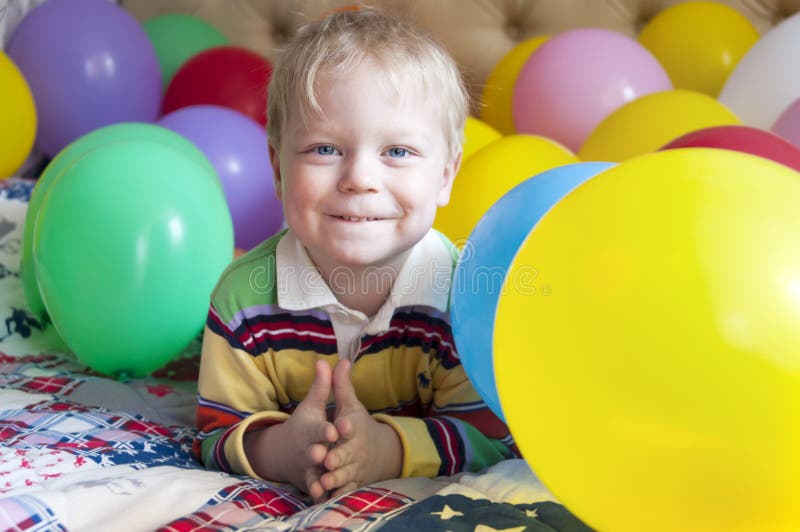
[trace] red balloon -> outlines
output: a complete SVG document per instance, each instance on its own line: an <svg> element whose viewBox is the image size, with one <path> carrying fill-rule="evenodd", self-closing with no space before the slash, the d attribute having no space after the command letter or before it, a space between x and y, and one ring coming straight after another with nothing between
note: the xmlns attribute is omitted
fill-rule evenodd
<svg viewBox="0 0 800 532"><path fill-rule="evenodd" d="M223 46L209 49L192 57L178 70L168 86L164 98L162 109L163 114L167 114L177 109L194 105L209 104L231 108L248 116L265 126L267 122L266 112L267 96L267 88L272 72L272 65L259 54L243 48L231 46Z"/></svg>
<svg viewBox="0 0 800 532"><path fill-rule="evenodd" d="M659 150L679 148L697 147L718 148L747 153L778 162L800 172L800 150L787 140L770 132L753 127L737 125L728 125L706 128L688 133L671 141Z"/></svg>

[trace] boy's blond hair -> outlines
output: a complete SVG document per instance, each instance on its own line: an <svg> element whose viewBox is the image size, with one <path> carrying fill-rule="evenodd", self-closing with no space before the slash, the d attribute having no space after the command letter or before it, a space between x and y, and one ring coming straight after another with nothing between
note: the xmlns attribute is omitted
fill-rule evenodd
<svg viewBox="0 0 800 532"><path fill-rule="evenodd" d="M318 75L322 72L333 73L346 70L365 60L371 60L384 69L399 95L403 94L401 83L410 77L420 84L427 97L436 98L435 103L441 107L445 137L453 154L461 149L464 125L468 111L468 95L458 68L448 53L433 39L408 23L383 14L372 8L363 8L336 12L317 22L303 26L284 50L275 64L268 92L268 136L274 148L279 149L282 131L290 112L300 112L300 120L306 120L312 112L321 112L316 96Z"/></svg>

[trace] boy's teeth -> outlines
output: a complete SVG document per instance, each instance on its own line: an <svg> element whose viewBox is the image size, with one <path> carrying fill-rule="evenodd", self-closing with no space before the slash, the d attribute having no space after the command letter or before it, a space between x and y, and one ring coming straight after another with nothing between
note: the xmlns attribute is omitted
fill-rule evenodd
<svg viewBox="0 0 800 532"><path fill-rule="evenodd" d="M354 222L373 221L377 220L377 218L364 218L348 216L342 216L342 218L348 221Z"/></svg>

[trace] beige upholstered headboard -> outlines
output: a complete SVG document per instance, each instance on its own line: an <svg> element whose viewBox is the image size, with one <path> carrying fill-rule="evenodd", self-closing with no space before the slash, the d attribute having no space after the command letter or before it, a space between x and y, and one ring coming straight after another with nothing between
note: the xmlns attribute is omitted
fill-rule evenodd
<svg viewBox="0 0 800 532"><path fill-rule="evenodd" d="M479 97L484 82L498 60L517 43L534 35L551 34L577 27L603 27L635 36L644 24L661 10L682 0L372 0L366 2L409 17L419 25L428 29L448 48L459 64L474 97ZM335 8L356 3L351 0L123 0L122 4L140 20L169 13L188 13L203 19L217 27L235 45L244 46L272 59L282 44L298 25L318 17ZM730 5L749 18L760 34L800 8L800 0L724 0Z"/></svg>

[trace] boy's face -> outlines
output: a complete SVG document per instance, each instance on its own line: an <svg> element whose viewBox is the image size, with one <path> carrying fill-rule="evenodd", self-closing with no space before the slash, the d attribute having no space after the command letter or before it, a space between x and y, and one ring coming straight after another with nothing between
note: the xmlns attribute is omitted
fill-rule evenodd
<svg viewBox="0 0 800 532"><path fill-rule="evenodd" d="M315 114L304 124L294 109L285 125L279 154L271 152L278 196L282 200L287 224L304 244L316 265L328 273L337 267L391 266L422 238L432 225L437 207L447 205L461 153L453 155L446 142L440 111L428 102L420 88L412 86L400 96L385 80L385 73L367 61L341 75L322 74L317 79L318 101L323 111L321 117Z"/></svg>

